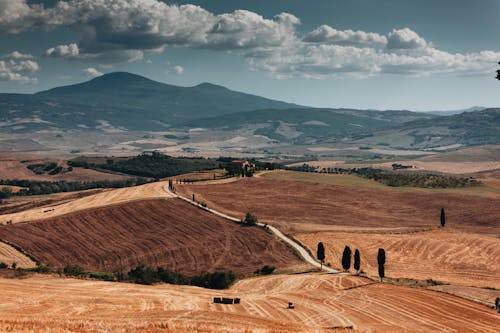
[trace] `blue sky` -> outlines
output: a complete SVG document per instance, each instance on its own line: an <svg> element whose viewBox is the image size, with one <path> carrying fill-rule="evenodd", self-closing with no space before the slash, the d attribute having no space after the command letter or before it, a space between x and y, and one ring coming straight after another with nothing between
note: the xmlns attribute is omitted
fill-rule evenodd
<svg viewBox="0 0 500 333"><path fill-rule="evenodd" d="M321 0L302 1L292 0L213 0L162 2L158 0L89 0L45 1L1 0L0 8L0 92L33 92L87 80L101 74L116 71L128 71L166 83L189 86L204 82L220 84L232 89L311 106L374 109L440 110L465 108L473 105L500 106L500 82L493 79L500 56L500 1L354 0L347 1Z"/></svg>

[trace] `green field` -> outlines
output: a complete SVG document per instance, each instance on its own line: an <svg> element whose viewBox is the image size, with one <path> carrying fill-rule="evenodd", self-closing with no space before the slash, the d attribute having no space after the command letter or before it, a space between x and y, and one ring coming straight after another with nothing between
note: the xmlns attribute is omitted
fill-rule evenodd
<svg viewBox="0 0 500 333"><path fill-rule="evenodd" d="M473 187L459 188L436 189L409 187L393 187L382 184L373 180L367 179L353 175L330 174L312 173L293 171L287 171L282 170L263 174L262 177L271 179L293 181L317 183L332 185L369 188L372 189L380 189L406 192L411 191L417 192L436 193L475 195L493 198L500 198L500 185L495 183L484 181L482 185Z"/></svg>

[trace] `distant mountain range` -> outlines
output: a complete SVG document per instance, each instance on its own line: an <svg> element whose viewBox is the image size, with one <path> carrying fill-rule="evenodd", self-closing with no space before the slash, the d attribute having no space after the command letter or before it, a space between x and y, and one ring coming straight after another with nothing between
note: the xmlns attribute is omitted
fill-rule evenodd
<svg viewBox="0 0 500 333"><path fill-rule="evenodd" d="M163 130L184 121L195 119L266 108L284 109L298 106L253 95L232 91L224 87L207 83L203 83L193 87L181 87L161 83L133 74L122 72L117 72L101 76L83 83L51 89L34 94L0 94L0 121L4 123L3 130L8 129L14 131L27 131L50 128L99 130L107 125L128 130Z"/></svg>
<svg viewBox="0 0 500 333"><path fill-rule="evenodd" d="M402 148L418 149L452 145L500 144L500 109L485 109L478 107L462 111L430 112L356 110L350 109L325 109L305 107L230 90L224 87L206 83L191 87L181 87L160 83L131 73L117 72L104 75L83 83L51 89L34 94L0 94L0 133L31 133L42 131L99 131L104 132L147 131L151 132L171 130L186 131L195 127L219 133L224 132L244 133L267 138L277 143L301 145L309 145L340 142L374 146L378 145Z"/></svg>

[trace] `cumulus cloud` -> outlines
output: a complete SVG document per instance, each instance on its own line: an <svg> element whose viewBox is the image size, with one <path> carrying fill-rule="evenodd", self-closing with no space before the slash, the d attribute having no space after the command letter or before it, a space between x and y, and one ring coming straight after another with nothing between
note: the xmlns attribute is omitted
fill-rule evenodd
<svg viewBox="0 0 500 333"><path fill-rule="evenodd" d="M184 67L180 66L175 66L174 68L175 72L179 75L182 75L184 72Z"/></svg>
<svg viewBox="0 0 500 333"><path fill-rule="evenodd" d="M47 49L45 53L46 56L54 57L58 57L75 58L79 57L79 48L77 44L76 43L72 43L68 45L60 45Z"/></svg>
<svg viewBox="0 0 500 333"><path fill-rule="evenodd" d="M464 54L452 54L438 48L410 28L395 29L386 34L365 31L339 30L325 24L302 36L296 30L301 21L292 14L282 13L270 19L243 9L217 15L195 5L175 5L156 0L75 0L59 1L52 7L48 8L21 0L1 0L0 5L0 34L12 34L34 29L51 29L63 25L79 34L79 41L70 44L54 46L45 51L46 56L105 64L141 60L148 54L162 52L169 47L201 48L219 50L233 50L245 58L251 69L269 72L279 78L296 77L321 78L346 75L362 77L387 73L405 75L427 75L439 73L480 74L488 72L500 56L500 52L482 51Z"/></svg>
<svg viewBox="0 0 500 333"><path fill-rule="evenodd" d="M22 53L17 51L14 51L10 53L3 56L1 57L3 58L14 59L18 60L25 59L34 59L33 55L29 54Z"/></svg>
<svg viewBox="0 0 500 333"><path fill-rule="evenodd" d="M98 77L103 75L104 73L101 72L94 68L90 67L91 68L87 68L83 70L82 69L82 73L85 77L92 78Z"/></svg>
<svg viewBox="0 0 500 333"><path fill-rule="evenodd" d="M31 73L33 73L39 70L39 66L37 62L30 60L16 60L13 59L5 61L0 61L0 80L11 81L22 83L34 83L38 81L35 77L27 76Z"/></svg>
<svg viewBox="0 0 500 333"><path fill-rule="evenodd" d="M402 29L394 30L388 34L387 45L387 49L413 49L424 48L428 46L427 42L415 32L408 28L404 28Z"/></svg>
<svg viewBox="0 0 500 333"><path fill-rule="evenodd" d="M313 43L348 45L387 45L387 38L383 35L377 33L373 33L361 31L345 30L337 30L327 25L323 25L312 31L305 36L303 40L306 42Z"/></svg>

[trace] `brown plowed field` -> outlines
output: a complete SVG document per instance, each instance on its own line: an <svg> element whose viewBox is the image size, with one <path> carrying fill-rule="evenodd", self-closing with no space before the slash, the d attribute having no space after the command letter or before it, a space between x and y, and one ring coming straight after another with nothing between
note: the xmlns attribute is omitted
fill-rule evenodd
<svg viewBox="0 0 500 333"><path fill-rule="evenodd" d="M281 268L302 264L285 245L261 229L243 227L197 208L179 199L158 199L138 201L86 210L49 219L0 227L0 238L15 244L45 264L50 264L54 267L62 267L68 264L79 264L89 270L111 271L122 265L131 267L141 262L155 266L160 266L189 275L214 270L232 270L238 273L251 273L266 264Z"/></svg>
<svg viewBox="0 0 500 333"><path fill-rule="evenodd" d="M287 276L272 276L243 280L227 291L218 291L186 286L174 286L166 285L148 286L69 279L37 275L23 279L10 279L0 278L0 291L2 298L0 317L0 330L10 329L17 332L52 332L66 330L74 332L129 332L137 330L143 332L283 332L338 332L327 328L353 326L353 332L471 332L494 333L500 325L500 317L494 310L460 298L419 288L412 288L376 283L361 278L345 276L303 274ZM213 296L241 297L241 305L212 304ZM297 307L293 310L285 309L288 301L294 302Z"/></svg>
<svg viewBox="0 0 500 333"><path fill-rule="evenodd" d="M99 192L95 194L64 202L56 202L41 206L36 206L32 209L23 210L19 212L0 215L0 223L4 224L8 221L15 223L31 221L35 220L52 218L81 210L101 207L121 203L130 202L136 200L171 197L165 192L163 188L168 182L164 181L162 182L155 182L137 186L122 188Z"/></svg>
<svg viewBox="0 0 500 333"><path fill-rule="evenodd" d="M207 185L186 184L177 187L180 192L189 197L195 192L198 200L207 202L208 206L237 217L243 217L246 212L252 212L262 221L272 223L284 231L290 232L334 230L341 228L384 228L399 229L434 228L438 226L441 206L446 208L447 218L446 228L493 234L500 234L500 207L498 199L476 196L445 193L432 193L417 190L401 191L350 186L340 186L315 183L278 180L263 178L245 178L239 181L225 184Z"/></svg>
<svg viewBox="0 0 500 333"><path fill-rule="evenodd" d="M500 288L500 238L458 232L436 231L408 234L372 234L332 232L326 232L295 235L296 239L314 251L320 241L325 244L326 260L334 267L340 268L342 253L346 245L350 247L352 251L359 249L361 256L361 269L371 276L377 276L377 254L378 248L384 248L386 252L387 262L385 266L385 275L393 278L409 278L421 280L431 279L457 285Z"/></svg>

